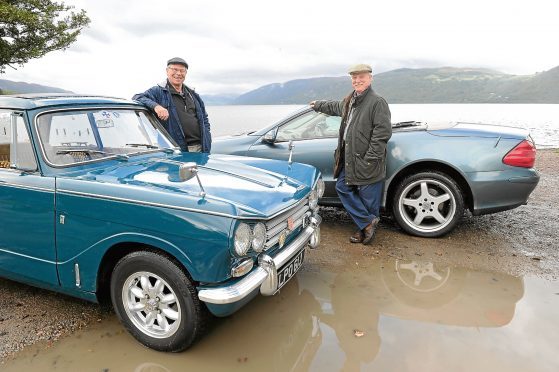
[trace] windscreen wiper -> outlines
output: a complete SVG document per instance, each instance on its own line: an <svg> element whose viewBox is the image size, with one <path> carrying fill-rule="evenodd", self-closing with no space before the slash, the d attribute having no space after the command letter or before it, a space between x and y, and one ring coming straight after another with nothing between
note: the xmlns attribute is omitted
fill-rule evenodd
<svg viewBox="0 0 559 372"><path fill-rule="evenodd" d="M424 123L416 121L403 121L405 122L400 122L392 124L392 128L398 128L407 127L418 126Z"/></svg>
<svg viewBox="0 0 559 372"><path fill-rule="evenodd" d="M119 154L106 152L104 151L89 149L84 149L77 148L73 149L68 149L58 150L56 153L57 155L64 154L78 153L81 152L86 153L89 155L95 154L99 154L114 157L118 160L129 160L128 156L124 154Z"/></svg>
<svg viewBox="0 0 559 372"><path fill-rule="evenodd" d="M145 147L149 149L155 149L160 148L157 146L149 144L135 143L128 143L124 145L126 146L133 147Z"/></svg>
<svg viewBox="0 0 559 372"><path fill-rule="evenodd" d="M133 143L127 143L129 144L125 144L125 146L134 147L145 147L148 149L158 149L168 154L170 154L174 153L175 150L172 148L161 148L158 146L149 144Z"/></svg>

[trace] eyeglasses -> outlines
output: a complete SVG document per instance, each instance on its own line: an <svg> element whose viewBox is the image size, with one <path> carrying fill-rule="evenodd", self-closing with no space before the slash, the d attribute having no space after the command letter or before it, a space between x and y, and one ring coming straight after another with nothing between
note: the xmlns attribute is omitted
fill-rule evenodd
<svg viewBox="0 0 559 372"><path fill-rule="evenodd" d="M168 69L169 69L175 73L184 74L186 74L187 70L185 69L176 68L172 67L168 67Z"/></svg>

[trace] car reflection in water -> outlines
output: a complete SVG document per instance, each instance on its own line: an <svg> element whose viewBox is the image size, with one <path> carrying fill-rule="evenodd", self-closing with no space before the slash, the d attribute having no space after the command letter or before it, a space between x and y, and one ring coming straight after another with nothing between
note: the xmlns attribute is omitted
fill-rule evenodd
<svg viewBox="0 0 559 372"><path fill-rule="evenodd" d="M495 272L474 271L463 267L452 267L427 261L394 259L387 261L374 261L371 266L329 275L331 282L325 282L324 278L329 277L323 271L320 276L302 272L298 281L302 289L310 291L321 305L319 324L322 334L328 334L324 328L329 327L334 331L338 346L344 354L337 365L332 359L335 353L330 353L329 358L317 357L316 363L324 366L335 365L344 371L359 370L362 363L369 363L374 360L380 349L382 337L378 330L379 316L385 316L440 325L471 327L501 327L507 325L513 318L517 302L521 299L524 293L523 278Z"/></svg>
<svg viewBox="0 0 559 372"><path fill-rule="evenodd" d="M453 267L428 261L391 259L386 261L375 260L368 266L336 273L303 271L275 297L258 299L254 305L231 317L226 326L220 325L219 343L229 346L219 354L226 360L250 361L251 368L264 368L275 371L298 370L360 370L360 365L374 361L380 349L382 336L379 332L379 320L381 316L449 326L476 327L502 327L513 319L517 302L522 298L524 291L523 279L502 273L477 271L461 267ZM244 345L234 341L242 333L249 342ZM208 344L218 342L208 338ZM207 349L206 358L212 358Z"/></svg>

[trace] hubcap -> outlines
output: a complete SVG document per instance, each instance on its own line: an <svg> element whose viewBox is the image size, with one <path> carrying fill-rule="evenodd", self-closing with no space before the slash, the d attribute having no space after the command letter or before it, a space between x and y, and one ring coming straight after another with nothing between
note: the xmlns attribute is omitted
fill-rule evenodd
<svg viewBox="0 0 559 372"><path fill-rule="evenodd" d="M122 290L122 299L124 308L129 318L140 331L149 336L156 338L166 338L172 336L177 330L181 323L181 311L180 304L174 292L167 282L157 275L149 272L137 272L129 276L124 283Z"/></svg>
<svg viewBox="0 0 559 372"><path fill-rule="evenodd" d="M400 196L398 203L400 213L405 223L413 229L423 232L435 232L441 230L450 223L456 212L456 201L450 189L444 184L436 180L426 180L424 179L413 182L406 187Z"/></svg>

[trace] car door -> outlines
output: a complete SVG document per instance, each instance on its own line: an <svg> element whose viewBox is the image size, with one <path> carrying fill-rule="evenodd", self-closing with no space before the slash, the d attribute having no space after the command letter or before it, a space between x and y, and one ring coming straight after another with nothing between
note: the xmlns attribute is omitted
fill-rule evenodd
<svg viewBox="0 0 559 372"><path fill-rule="evenodd" d="M326 187L323 203L328 198L336 198L335 183L333 176L333 168L334 152L337 146L338 136L341 118L311 111L295 117L272 130L249 148L247 156L284 160L289 160L289 142L293 141L293 151L292 160L296 162L310 164L316 167L321 171ZM264 139L272 137L272 141Z"/></svg>
<svg viewBox="0 0 559 372"><path fill-rule="evenodd" d="M37 163L23 113L9 110L0 110L0 275L20 281L49 286L58 284L56 265L56 256L54 238L54 179L42 177L38 170Z"/></svg>

